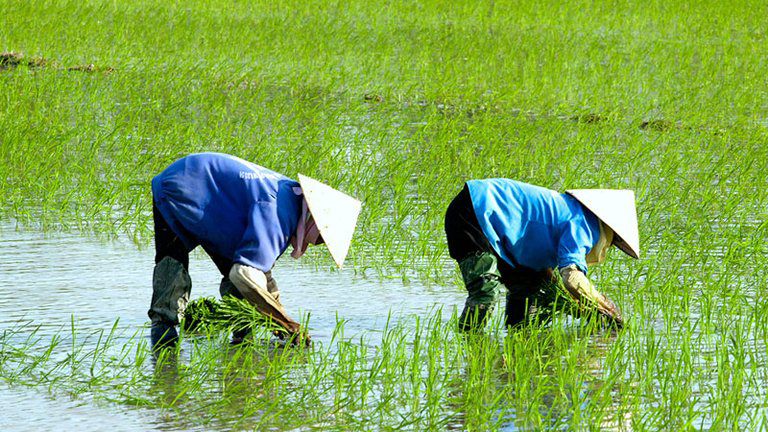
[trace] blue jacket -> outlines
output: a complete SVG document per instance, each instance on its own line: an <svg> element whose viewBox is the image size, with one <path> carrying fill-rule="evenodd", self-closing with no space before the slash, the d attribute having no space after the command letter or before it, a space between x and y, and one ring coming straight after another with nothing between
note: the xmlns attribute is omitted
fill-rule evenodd
<svg viewBox="0 0 768 432"><path fill-rule="evenodd" d="M599 239L599 223L597 217L572 197L545 188L507 179L488 179L467 181L474 209L481 229L497 254L512 266L523 266L537 270L562 267L575 264L586 274L587 268L585 257Z"/></svg>
<svg viewBox="0 0 768 432"><path fill-rule="evenodd" d="M230 155L215 153L198 153L177 160L152 180L153 201L168 224L190 251L199 244L219 256L231 258L234 262L250 266L265 272L269 271L288 245L296 230L303 197L297 191L299 186L297 182L265 168Z"/></svg>

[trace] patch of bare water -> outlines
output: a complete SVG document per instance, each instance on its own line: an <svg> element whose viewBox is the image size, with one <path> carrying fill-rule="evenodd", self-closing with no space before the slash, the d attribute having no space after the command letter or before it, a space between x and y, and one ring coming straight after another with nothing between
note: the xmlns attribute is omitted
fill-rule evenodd
<svg viewBox="0 0 768 432"><path fill-rule="evenodd" d="M53 399L37 390L0 387L0 403L4 408L0 420L0 430L7 431L84 430L108 430L117 432L122 431L151 430L156 428L155 414L150 411L123 411L110 407L102 407L94 405L91 401L85 401L81 399L72 400L65 398Z"/></svg>

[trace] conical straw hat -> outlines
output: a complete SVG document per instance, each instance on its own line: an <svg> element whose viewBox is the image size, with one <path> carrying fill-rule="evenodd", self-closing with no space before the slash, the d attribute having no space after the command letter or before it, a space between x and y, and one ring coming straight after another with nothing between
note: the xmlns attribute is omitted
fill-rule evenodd
<svg viewBox="0 0 768 432"><path fill-rule="evenodd" d="M314 219L320 233L330 253L338 267L341 267L347 255L355 228L358 216L361 209L361 202L318 181L299 173L299 182L306 200L308 208Z"/></svg>
<svg viewBox="0 0 768 432"><path fill-rule="evenodd" d="M633 258L639 258L639 237L634 192L630 190L590 189L579 189L575 190L566 190L566 193L572 196L592 212L604 223L609 226L619 238L613 240L617 247Z"/></svg>

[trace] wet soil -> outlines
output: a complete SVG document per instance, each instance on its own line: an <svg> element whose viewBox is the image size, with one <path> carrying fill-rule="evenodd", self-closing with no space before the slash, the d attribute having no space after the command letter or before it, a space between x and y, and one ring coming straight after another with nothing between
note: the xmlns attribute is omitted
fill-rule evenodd
<svg viewBox="0 0 768 432"><path fill-rule="evenodd" d="M10 68L14 68L20 64L23 58L23 57L20 53L12 52L5 52L0 54L0 70Z"/></svg>
<svg viewBox="0 0 768 432"><path fill-rule="evenodd" d="M586 113L588 114L575 115L570 118L572 120L581 123L589 124L593 124L605 121L609 119L606 116L594 113Z"/></svg>
<svg viewBox="0 0 768 432"><path fill-rule="evenodd" d="M43 57L35 56L27 58L24 54L19 52L9 51L0 53L0 71L14 69L20 66L25 66L31 69L46 68L59 69L57 63ZM114 72L114 68L107 66L100 66L93 64L83 64L66 68L67 71L88 72L88 73L97 72L108 74Z"/></svg>
<svg viewBox="0 0 768 432"><path fill-rule="evenodd" d="M669 131L675 129L680 129L683 125L679 122L674 122L667 120L661 119L656 120L644 121L638 126L642 130L651 130L659 132L664 132Z"/></svg>

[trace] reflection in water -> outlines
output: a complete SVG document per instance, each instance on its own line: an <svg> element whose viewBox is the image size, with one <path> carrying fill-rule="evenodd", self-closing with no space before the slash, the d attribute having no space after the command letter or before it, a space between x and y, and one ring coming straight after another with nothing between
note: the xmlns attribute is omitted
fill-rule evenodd
<svg viewBox="0 0 768 432"><path fill-rule="evenodd" d="M116 409L112 406L105 406L84 398L75 398L59 397L52 399L45 394L45 390L20 388L10 388L0 387L0 403L3 407L0 417L0 431L40 431L53 430L68 431L79 430L83 431L98 430L123 431L144 431L153 429L153 409L142 411L122 409Z"/></svg>
<svg viewBox="0 0 768 432"><path fill-rule="evenodd" d="M269 369L269 357L296 354L268 342L251 350L233 349L227 344L229 334L212 341L199 336L185 337L179 358L138 364L140 383L126 387L141 394L116 394L117 402L104 409L104 400L92 401L87 389L67 399L67 386L52 399L44 393L47 386L27 388L0 386L0 402L6 401L0 431L30 425L39 429L91 427L98 418L98 427L122 430L217 428L259 428L270 416L290 418L289 407L271 404L295 399L334 421L359 420L359 414L369 403L388 416L419 416L451 430L496 425L503 429L572 427L586 421L603 430L624 430L658 424L718 429L741 424L749 416L760 419L766 412L765 370L768 303L757 297L704 293L678 310L660 304L677 286L661 285L659 297L635 303L633 327L618 336L603 332L592 334L573 324L526 333L513 331L508 338L484 336L474 343L451 340L454 332L434 323L415 324L415 317L425 317L433 305L461 306L465 297L460 286L430 287L358 278L350 271L316 271L284 257L274 270L287 309L296 316L312 316L309 327L321 359L298 356L290 361L294 368ZM152 249L138 250L129 242L104 242L67 234L47 235L0 230L0 288L0 324L14 347L40 325L36 336L44 340L60 334L60 347L51 357L53 362L67 359L71 323L78 329L81 358L94 348L101 329L108 333L117 318L120 329L114 339L115 349L136 345L135 333L145 346L148 340L146 311L151 294ZM202 253L191 258L192 297L218 297L219 272ZM406 333L390 333L381 329L405 316ZM138 353L118 353L129 360L139 360ZM479 345L482 356L468 349ZM334 334L343 321L343 334ZM446 316L435 319L438 324L446 322ZM334 369L341 363L350 370ZM425 330L439 334L415 334Z"/></svg>
<svg viewBox="0 0 768 432"><path fill-rule="evenodd" d="M148 319L146 314L151 296L151 277L154 254L152 246L139 251L130 241L107 242L67 233L46 234L35 232L18 232L8 225L0 227L0 287L6 295L0 296L0 326L5 329L18 327L20 322L29 321L40 326L36 336L50 338L59 332L67 333L72 322L84 335L100 330L108 331L118 318L120 327L129 329L123 340L128 340L135 329L142 331L148 342ZM314 343L330 344L338 318L345 321L345 337L355 337L371 329L383 328L390 315L424 314L434 304L456 305L462 303L464 295L459 287L451 286L444 289L427 289L416 283L404 285L397 280L384 282L357 277L350 271L326 271L300 265L287 255L279 260L273 272L281 288L281 299L288 310L296 316L311 314L310 329ZM52 411L60 410L76 421L79 412L83 412L82 422L91 422L89 408L59 399L52 400L40 395L40 389L10 389L0 386L0 400L14 400L6 419L21 418L32 424L38 421L46 430L57 421L40 412L39 406L50 406ZM193 282L192 297L218 297L220 274L206 255L200 253L190 256L190 273ZM182 402L162 399L163 395L171 398L178 384L172 363L163 363L154 384L160 402L166 404ZM145 430L154 410L127 410L114 417L120 419L120 429ZM167 410L157 415L157 424L166 424L172 417ZM185 351L193 349L191 341L184 341L180 362L187 360ZM374 345L377 333L366 333ZM108 427L110 417L106 416L100 426ZM216 378L211 383L226 382L226 378Z"/></svg>
<svg viewBox="0 0 768 432"><path fill-rule="evenodd" d="M632 430L630 413L623 412L623 404L618 395L620 383L605 380L605 360L611 345L617 338L617 334L612 332L586 333L579 327L561 327L532 334L526 329L513 330L510 338L502 340L495 336L475 335L465 339L466 362L448 383L450 407L454 414L450 429L473 430L486 428L504 430L561 430L578 429L583 426L584 410L597 409L602 413L598 430ZM484 411L488 413L487 418L467 413ZM563 339L571 339L566 343L561 343Z"/></svg>

